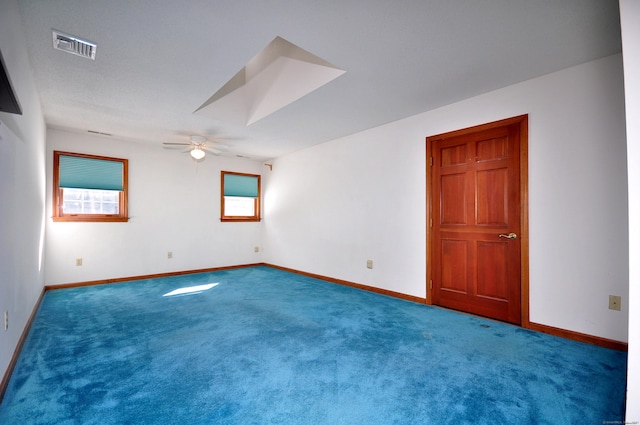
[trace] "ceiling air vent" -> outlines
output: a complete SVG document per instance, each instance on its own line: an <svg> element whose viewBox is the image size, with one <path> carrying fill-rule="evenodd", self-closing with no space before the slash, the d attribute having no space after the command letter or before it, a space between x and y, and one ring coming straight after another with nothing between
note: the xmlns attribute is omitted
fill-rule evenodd
<svg viewBox="0 0 640 425"><path fill-rule="evenodd" d="M95 61L95 57L97 46L95 43L67 34L52 29L53 43L54 50L55 49L63 51L90 59Z"/></svg>

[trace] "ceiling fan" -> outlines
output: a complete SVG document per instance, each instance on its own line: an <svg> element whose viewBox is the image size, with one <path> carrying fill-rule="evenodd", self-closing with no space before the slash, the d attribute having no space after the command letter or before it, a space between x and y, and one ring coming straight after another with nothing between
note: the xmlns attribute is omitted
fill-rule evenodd
<svg viewBox="0 0 640 425"><path fill-rule="evenodd" d="M217 143L207 141L205 137L201 136L192 135L189 142L163 142L164 147L169 148L187 147L182 152L189 152L192 157L197 160L203 159L205 155L205 151L218 155L227 150L227 146Z"/></svg>

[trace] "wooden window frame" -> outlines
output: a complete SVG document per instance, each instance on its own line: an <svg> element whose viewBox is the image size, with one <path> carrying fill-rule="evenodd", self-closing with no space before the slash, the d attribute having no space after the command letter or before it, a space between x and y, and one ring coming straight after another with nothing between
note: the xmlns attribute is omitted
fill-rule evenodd
<svg viewBox="0 0 640 425"><path fill-rule="evenodd" d="M257 174L242 173L227 171L221 171L220 180L220 188L221 186L220 195L220 218L221 222L259 222L261 219L261 213L260 209L261 201L261 176ZM254 200L254 216L231 216L225 215L224 177L226 174L244 176L253 177L257 178L258 192L258 196Z"/></svg>
<svg viewBox="0 0 640 425"><path fill-rule="evenodd" d="M83 154L70 152L54 151L53 164L53 214L52 218L54 222L126 222L129 220L128 213L128 159L108 157L88 154ZM119 203L118 214L65 214L63 211L63 188L59 188L59 170L60 156L69 156L108 161L119 162L123 164L123 190L119 192Z"/></svg>

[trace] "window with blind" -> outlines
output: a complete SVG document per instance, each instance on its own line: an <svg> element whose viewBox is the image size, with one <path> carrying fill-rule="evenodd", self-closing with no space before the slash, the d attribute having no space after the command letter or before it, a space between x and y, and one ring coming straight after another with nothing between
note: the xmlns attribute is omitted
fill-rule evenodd
<svg viewBox="0 0 640 425"><path fill-rule="evenodd" d="M128 160L91 155L54 151L53 184L53 221L66 221L121 222L128 221L127 196Z"/></svg>
<svg viewBox="0 0 640 425"><path fill-rule="evenodd" d="M221 171L221 221L235 221L239 222L260 221L260 176L258 175Z"/></svg>

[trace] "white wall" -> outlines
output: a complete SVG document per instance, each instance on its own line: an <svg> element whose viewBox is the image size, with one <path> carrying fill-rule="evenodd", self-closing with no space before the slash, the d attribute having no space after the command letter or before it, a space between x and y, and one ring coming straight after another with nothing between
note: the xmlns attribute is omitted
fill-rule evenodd
<svg viewBox="0 0 640 425"><path fill-rule="evenodd" d="M46 240L46 284L60 284L234 265L262 262L262 252L254 253L254 246L261 246L261 223L220 223L220 170L235 171L259 174L263 173L263 163L245 159L216 156L209 154L197 165L187 153L164 149L156 144L135 143L110 137L73 133L50 128L47 139L47 217ZM51 181L53 150L93 154L129 159L129 223L80 223L52 221ZM76 258L83 258L83 265L79 267L75 265ZM166 258L169 251L173 253L173 259Z"/></svg>
<svg viewBox="0 0 640 425"><path fill-rule="evenodd" d="M42 248L44 233L44 199L45 195L44 156L44 147L46 131L37 93L34 87L18 5L14 0L0 3L0 48L11 80L23 113L19 115L0 112L0 210L0 322L5 311L9 312L9 327L7 331L0 324L0 378L4 375L19 338L41 292L43 283Z"/></svg>
<svg viewBox="0 0 640 425"><path fill-rule="evenodd" d="M640 102L640 25L640 3L636 0L620 0L624 68L626 113L629 195L629 256L630 260L629 311L629 336L627 402L627 423L640 422L640 264L637 260L640 256Z"/></svg>
<svg viewBox="0 0 640 425"><path fill-rule="evenodd" d="M266 262L420 297L426 296L426 186L425 137L522 114L529 114L530 320L534 322L621 341L627 341L628 286L627 201L624 100L621 54L610 57L525 82L288 155L277 159L269 176L265 198L264 244ZM622 295L622 312L608 310L608 294ZM374 260L374 269L366 269L366 259Z"/></svg>

